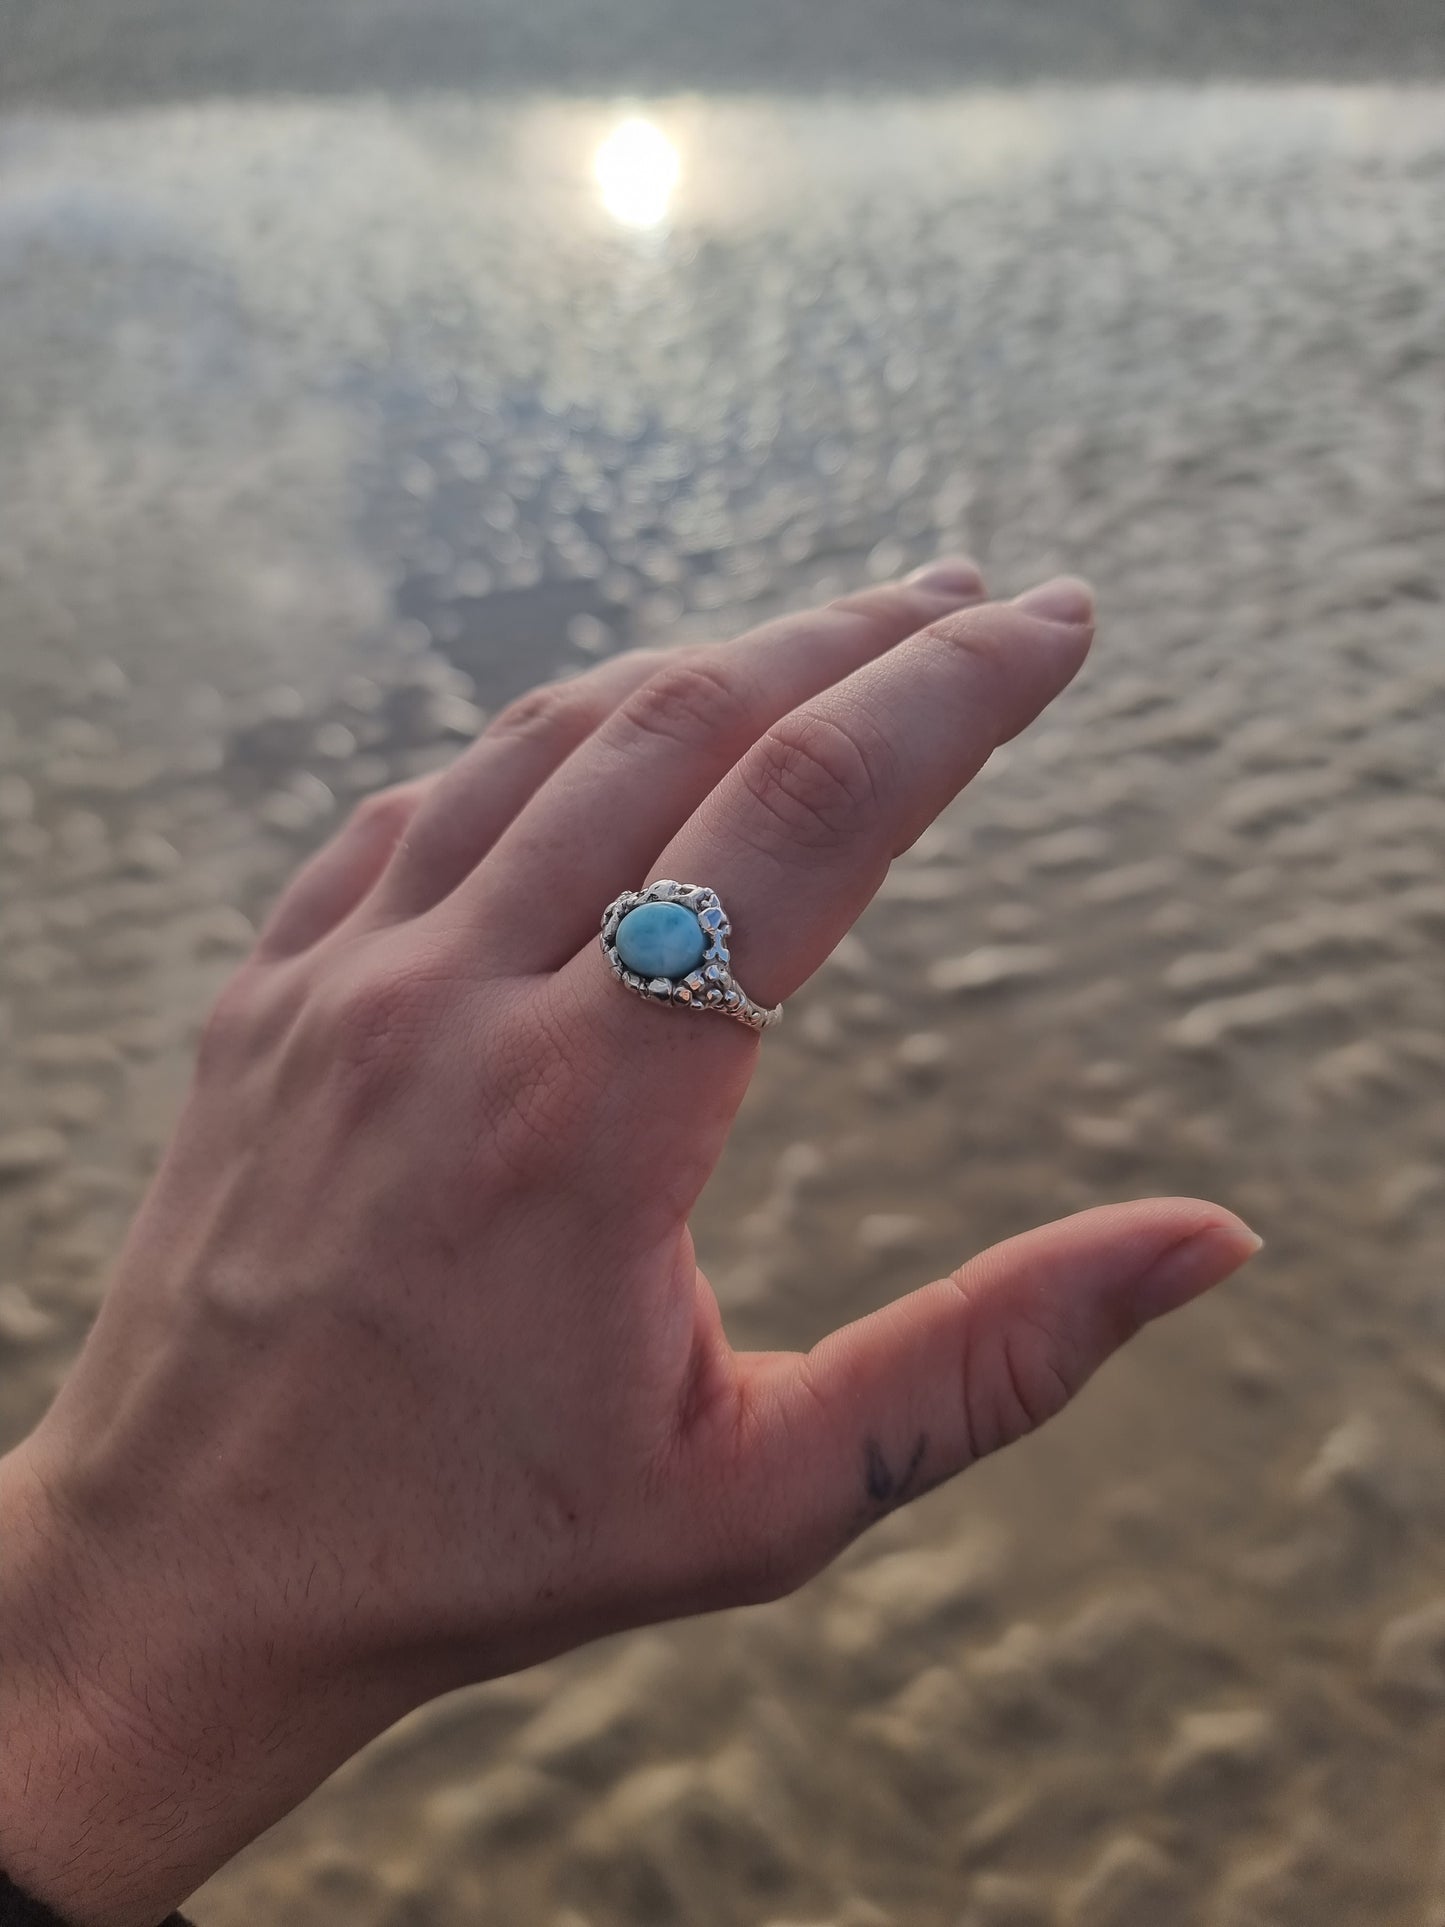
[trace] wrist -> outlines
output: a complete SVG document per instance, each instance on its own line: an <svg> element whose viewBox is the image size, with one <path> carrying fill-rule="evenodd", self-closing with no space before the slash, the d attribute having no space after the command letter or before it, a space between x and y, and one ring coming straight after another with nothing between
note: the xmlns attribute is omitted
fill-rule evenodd
<svg viewBox="0 0 1445 1927"><path fill-rule="evenodd" d="M24 1447L0 1461L0 1863L22 1889L84 1927L153 1927L182 1896L143 1839L142 1804L154 1791L165 1744L142 1689L126 1701L111 1682L133 1664L123 1637L125 1611L73 1538ZM101 1630L117 1605L109 1639Z"/></svg>
<svg viewBox="0 0 1445 1927"><path fill-rule="evenodd" d="M71 1517L24 1447L0 1461L0 1864L17 1884L79 1927L154 1927L243 1845L302 1799L354 1746L332 1736L326 1693L303 1696L294 1677L267 1679L258 1655L240 1651L181 1570L165 1576L144 1554L125 1560L109 1538Z"/></svg>

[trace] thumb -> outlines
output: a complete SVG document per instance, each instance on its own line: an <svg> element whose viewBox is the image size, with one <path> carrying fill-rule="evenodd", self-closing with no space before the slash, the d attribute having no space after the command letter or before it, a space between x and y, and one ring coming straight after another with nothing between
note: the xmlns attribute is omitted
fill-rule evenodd
<svg viewBox="0 0 1445 1927"><path fill-rule="evenodd" d="M992 1248L950 1275L830 1335L808 1354L751 1354L737 1360L749 1417L739 1475L743 1518L773 1543L754 1548L761 1567L802 1577L818 1569L867 1524L1040 1425L1063 1407L1104 1360L1151 1320L1177 1308L1230 1275L1262 1244L1242 1221L1215 1205L1191 1199L1157 1199L1096 1209L1041 1227Z"/></svg>

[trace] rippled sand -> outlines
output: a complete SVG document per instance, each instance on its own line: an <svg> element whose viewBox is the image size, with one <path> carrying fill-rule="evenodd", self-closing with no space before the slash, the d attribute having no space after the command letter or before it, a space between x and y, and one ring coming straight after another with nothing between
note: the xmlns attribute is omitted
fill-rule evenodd
<svg viewBox="0 0 1445 1927"><path fill-rule="evenodd" d="M683 169L669 222L628 231L597 206L588 161L615 116L584 104L221 104L85 121L12 116L0 129L0 1417L10 1437L34 1419L72 1354L172 1112L199 1016L278 882L360 791L447 759L508 694L638 638L713 634L967 541L1007 591L1062 565L1100 585L1102 643L1084 679L895 870L886 894L769 1040L741 1128L696 1229L739 1341L800 1344L1004 1233L1104 1198L1176 1189L1219 1197L1251 1218L1270 1249L1234 1286L1144 1339L1045 1434L883 1524L830 1575L780 1607L626 1638L422 1712L213 1881L195 1909L207 1927L826 1923L844 1927L1438 1927L1445 1918L1445 615L1445 94L1113 94L655 106Z"/></svg>

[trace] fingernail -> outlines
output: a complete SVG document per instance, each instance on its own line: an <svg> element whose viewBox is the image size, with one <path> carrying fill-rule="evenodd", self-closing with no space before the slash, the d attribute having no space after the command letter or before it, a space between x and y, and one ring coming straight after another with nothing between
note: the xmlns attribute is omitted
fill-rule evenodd
<svg viewBox="0 0 1445 1927"><path fill-rule="evenodd" d="M1244 1223L1237 1220L1209 1227L1169 1249L1137 1283L1134 1296L1135 1311L1141 1323L1160 1317L1190 1301L1234 1273L1261 1249L1264 1241Z"/></svg>
<svg viewBox="0 0 1445 1927"><path fill-rule="evenodd" d="M1092 622L1094 614L1094 599L1089 585L1080 578L1061 576L1048 581L1015 598L1015 606L1051 621L1080 626Z"/></svg>
<svg viewBox="0 0 1445 1927"><path fill-rule="evenodd" d="M980 596L985 593L982 575L977 565L966 556L940 557L922 566L907 577L908 584L942 594L956 594L960 596Z"/></svg>

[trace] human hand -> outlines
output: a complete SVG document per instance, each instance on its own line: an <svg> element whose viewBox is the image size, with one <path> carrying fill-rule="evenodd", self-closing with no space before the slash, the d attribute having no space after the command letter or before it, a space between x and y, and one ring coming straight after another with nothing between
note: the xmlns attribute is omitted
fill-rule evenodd
<svg viewBox="0 0 1445 1927"><path fill-rule="evenodd" d="M823 962L904 850L984 763L1072 678L1088 650L1093 615L1081 585L1058 581L1012 604L987 604L972 566L954 562L715 647L626 655L516 703L443 775L373 799L295 881L209 1021L187 1107L82 1355L41 1427L0 1466L0 1864L87 1927L147 1927L369 1738L422 1700L633 1624L781 1595L805 1581L873 1520L1050 1417L1123 1339L1236 1269L1259 1241L1219 1207L1184 1199L1119 1205L1026 1233L799 1355L733 1353L686 1228L752 1074L760 1039L739 1023L649 1006L616 984L596 943L602 909L623 890L664 875L715 887L733 920L740 982L764 1005L786 999Z"/></svg>

